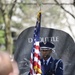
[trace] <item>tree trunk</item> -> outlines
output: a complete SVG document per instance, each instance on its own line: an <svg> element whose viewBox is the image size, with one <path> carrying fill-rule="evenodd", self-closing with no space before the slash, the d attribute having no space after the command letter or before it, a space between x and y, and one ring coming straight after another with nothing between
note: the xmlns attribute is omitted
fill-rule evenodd
<svg viewBox="0 0 75 75"><path fill-rule="evenodd" d="M8 14L6 14L4 15L5 27L5 42L6 50L10 53L12 54L13 48L13 41L11 36L10 23L10 18Z"/></svg>

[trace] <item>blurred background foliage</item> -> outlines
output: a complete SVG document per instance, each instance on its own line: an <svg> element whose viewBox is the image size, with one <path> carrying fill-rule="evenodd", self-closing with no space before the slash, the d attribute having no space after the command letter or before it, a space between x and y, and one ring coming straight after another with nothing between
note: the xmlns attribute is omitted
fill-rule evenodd
<svg viewBox="0 0 75 75"><path fill-rule="evenodd" d="M5 44L4 33L4 31L2 30L0 30L0 44Z"/></svg>
<svg viewBox="0 0 75 75"><path fill-rule="evenodd" d="M10 50L8 51L12 53L14 48L13 47L14 43L21 32L27 28L33 26L35 26L36 22L37 16L38 11L41 9L42 13L42 19L41 26L44 27L52 28L62 30L68 33L72 36L73 39L75 39L75 35L74 31L75 25L75 7L74 0L68 0L64 1L60 0L0 0L0 46L1 50L3 47L1 46L4 46L5 50ZM13 48L8 48L11 47Z"/></svg>

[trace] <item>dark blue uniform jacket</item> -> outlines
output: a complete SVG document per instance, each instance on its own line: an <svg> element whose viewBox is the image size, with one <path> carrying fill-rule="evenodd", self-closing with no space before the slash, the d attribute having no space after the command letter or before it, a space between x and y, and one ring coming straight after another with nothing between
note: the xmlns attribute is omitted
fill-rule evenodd
<svg viewBox="0 0 75 75"><path fill-rule="evenodd" d="M42 71L42 75L63 75L63 64L60 58L59 60L55 59L54 59L51 57L47 65L44 65L43 59L41 59L41 65Z"/></svg>

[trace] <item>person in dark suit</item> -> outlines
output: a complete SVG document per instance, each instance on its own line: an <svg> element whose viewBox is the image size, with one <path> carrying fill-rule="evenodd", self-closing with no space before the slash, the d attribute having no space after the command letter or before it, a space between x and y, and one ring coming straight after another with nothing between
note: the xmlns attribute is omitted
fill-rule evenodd
<svg viewBox="0 0 75 75"><path fill-rule="evenodd" d="M63 75L63 63L61 59L54 59L51 55L52 52L54 47L56 46L54 44L50 42L47 42L43 43L45 42L40 42L40 50L42 58L41 59L41 63L42 75Z"/></svg>

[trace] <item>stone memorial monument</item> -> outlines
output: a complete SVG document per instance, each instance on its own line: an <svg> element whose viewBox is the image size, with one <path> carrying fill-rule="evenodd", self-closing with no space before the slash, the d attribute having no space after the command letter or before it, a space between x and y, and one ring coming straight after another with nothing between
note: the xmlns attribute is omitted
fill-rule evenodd
<svg viewBox="0 0 75 75"><path fill-rule="evenodd" d="M54 51L52 54L53 57L58 59L62 59L63 63L64 67L63 65L64 69L64 75L75 75L75 43L71 36L67 33L63 31L55 29L49 28L47 28L41 27L40 36L40 41L49 41L53 43L54 43L55 46ZM14 56L15 54L15 59L17 62L19 67L20 73L22 75L27 75L27 73L28 73L30 69L29 65L30 61L30 56L32 48L33 38L34 27L30 27L30 28L25 29L18 37L15 44L15 49Z"/></svg>

